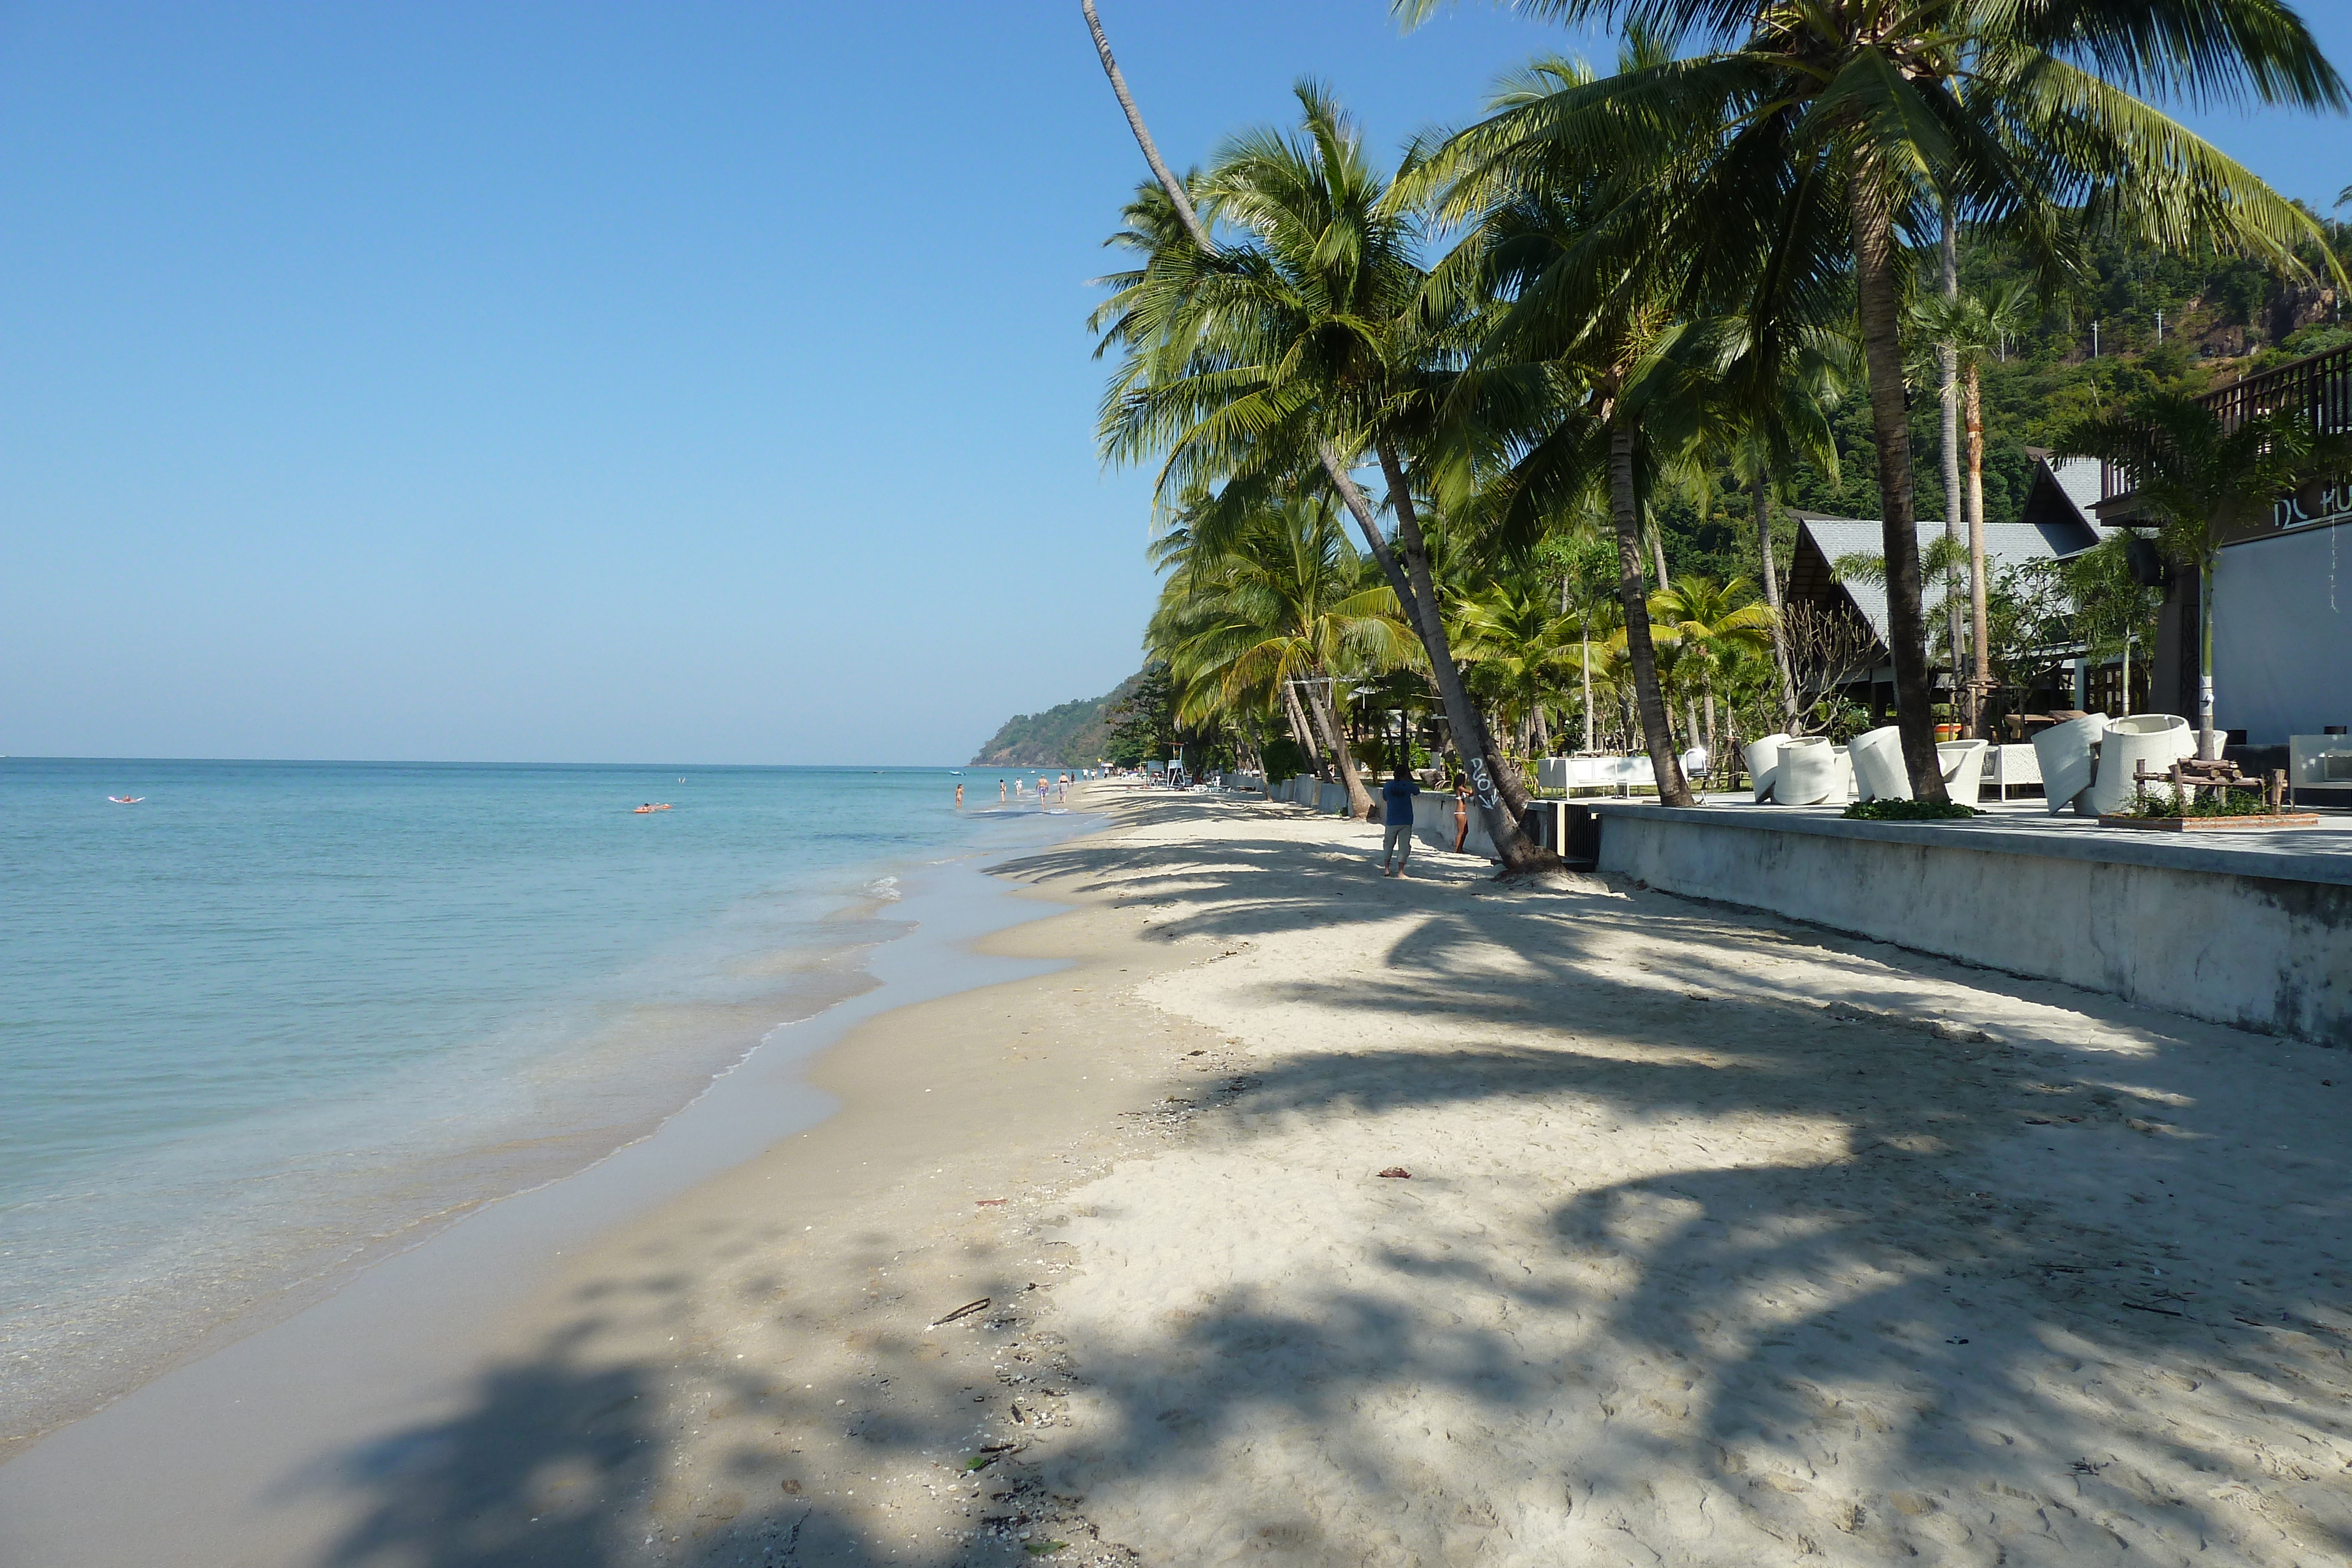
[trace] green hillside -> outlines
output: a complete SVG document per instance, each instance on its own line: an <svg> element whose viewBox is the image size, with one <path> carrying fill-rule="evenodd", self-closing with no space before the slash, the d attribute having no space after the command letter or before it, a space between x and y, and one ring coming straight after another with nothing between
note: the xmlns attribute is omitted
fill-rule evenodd
<svg viewBox="0 0 2352 1568"><path fill-rule="evenodd" d="M1010 719L980 748L971 766L1052 766L1056 768L1091 766L1107 754L1111 739L1111 711L1134 691L1143 677L1139 672L1105 696L1066 702L1037 715L1021 715Z"/></svg>

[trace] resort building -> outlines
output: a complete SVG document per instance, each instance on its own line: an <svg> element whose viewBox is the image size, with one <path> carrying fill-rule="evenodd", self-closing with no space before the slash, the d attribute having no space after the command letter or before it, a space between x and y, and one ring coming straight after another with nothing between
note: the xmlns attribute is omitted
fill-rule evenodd
<svg viewBox="0 0 2352 1568"><path fill-rule="evenodd" d="M2260 522L2222 540L2210 595L2217 721L2238 745L2267 749L2285 747L2294 736L2322 736L2352 726L2352 475L2277 500ZM2305 415L2325 433L2352 432L2352 346L2275 368L2215 391L2201 400L2231 425L2254 413L2287 410ZM2199 680L2200 576L2195 568L2168 564L2150 708L2193 716ZM2147 523L2126 475L2109 471L2095 511L2102 527Z"/></svg>
<svg viewBox="0 0 2352 1568"><path fill-rule="evenodd" d="M1840 580L1835 564L1843 559L1883 555L1883 526L1878 520L1844 518L1801 511L1786 593L1789 602L1808 604L1822 614L1849 619L1867 630L1871 648L1845 691L1876 716L1891 711L1893 698L1887 600L1883 583L1855 575ZM2110 531L2092 513L2102 494L2102 465L2091 460L2055 461L2045 451L2031 450L2035 467L2018 521L1984 526L1988 577L1996 578L2002 568L2032 560L2063 560L2092 548ZM2123 708L2116 659L2087 668L2078 647L2051 650L2050 675L2031 693L2013 694L2005 705L2011 712L2081 706L2111 685L2114 711ZM1949 699L1951 680L1939 586L1928 584L1929 648L1940 697ZM1942 519L1921 519L1916 525L1922 558L1946 529ZM2144 674L2133 681L2135 690L2146 690Z"/></svg>

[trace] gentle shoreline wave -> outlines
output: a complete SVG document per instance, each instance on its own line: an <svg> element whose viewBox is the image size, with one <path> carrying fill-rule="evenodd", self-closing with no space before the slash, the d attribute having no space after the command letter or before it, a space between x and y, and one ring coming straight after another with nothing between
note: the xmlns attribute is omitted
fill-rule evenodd
<svg viewBox="0 0 2352 1568"><path fill-rule="evenodd" d="M0 1453L17 1447L178 1364L300 1310L488 1203L561 1179L646 1137L776 1033L873 988L866 958L907 928L892 916L898 867L974 853L1003 830L956 817L942 774L771 769L647 769L347 768L328 765L50 763L0 763L26 873L0 891L9 1001L0 1018L0 1126L10 1147L0 1173ZM135 766L150 817L89 809L107 783ZM619 815L657 776L678 808L653 818ZM35 845L28 812L51 838Z"/></svg>

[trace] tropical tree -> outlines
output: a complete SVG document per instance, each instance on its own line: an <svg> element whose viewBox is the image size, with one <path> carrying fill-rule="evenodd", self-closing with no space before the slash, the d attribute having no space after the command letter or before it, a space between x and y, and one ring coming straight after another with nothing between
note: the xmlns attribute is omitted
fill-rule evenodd
<svg viewBox="0 0 2352 1568"><path fill-rule="evenodd" d="M1456 643L1468 664L1472 687L1495 702L1498 714L1514 727L1520 751L1538 755L1549 740L1546 706L1577 668L1580 641L1575 622L1560 610L1550 584L1524 574L1488 584L1459 596L1452 608L1459 632Z"/></svg>
<svg viewBox="0 0 2352 1568"><path fill-rule="evenodd" d="M1786 476L1805 460L1836 484L1841 465L1829 417L1839 402L1853 360L1852 340L1826 325L1808 323L1799 313L1778 306L1769 282L1780 269L1768 268L1759 311L1718 319L1709 330L1734 350L1716 379L1731 427L1726 441L1734 469L1751 490L1759 584L1771 620L1770 637L1783 716L1793 727L1801 715L1791 657L1781 617L1784 609L1773 543L1771 506L1776 476Z"/></svg>
<svg viewBox="0 0 2352 1568"><path fill-rule="evenodd" d="M1539 568L1553 574L1558 581L1562 616L1574 618L1578 639L1569 653L1580 683L1583 752L1598 750L1593 678L1599 646L1593 634L1599 630L1604 641L1622 627L1622 607L1614 599L1618 572L1614 549L1591 523L1591 507L1581 507L1566 525L1546 535L1534 552Z"/></svg>
<svg viewBox="0 0 2352 1568"><path fill-rule="evenodd" d="M1146 636L1148 649L1165 659L1186 690L1179 716L1197 720L1223 711L1265 711L1270 697L1306 716L1299 740L1329 751L1357 820L1368 819L1372 802L1359 776L1338 698L1339 687L1358 674L1378 674L1412 662L1418 644L1398 617L1394 595L1354 552L1328 503L1297 499L1255 512L1211 543L1190 532L1179 549L1159 552L1171 571Z"/></svg>
<svg viewBox="0 0 2352 1568"><path fill-rule="evenodd" d="M1498 438L1512 458L1514 500L1502 513L1522 538L1571 500L1599 486L1617 543L1619 601L1633 690L1662 801L1692 803L1673 742L1648 616L1643 544L1651 543L1661 580L1664 557L1644 535L1645 496L1674 438L1660 439L1657 423L1685 413L1688 384L1668 356L1682 329L1684 302L1696 276L1685 254L1661 246L1654 209L1675 188L1674 141L1644 141L1622 123L1569 138L1555 134L1558 108L1587 93L1594 78L1580 63L1540 59L1498 92L1490 119L1451 138L1400 187L1404 199L1430 203L1441 222L1470 224L1472 231L1440 267L1432 294L1441 301L1495 300L1466 371L1455 379L1449 401L1459 423ZM1630 41L1626 62L1644 59L1645 43ZM1584 110L1589 117L1616 117L1605 100Z"/></svg>
<svg viewBox="0 0 2352 1568"><path fill-rule="evenodd" d="M1774 652L1773 629L1778 617L1757 597L1754 586L1741 577L1719 584L1703 576L1689 575L1652 595L1647 608L1661 634L1690 655L1691 674L1705 708L1705 741L1711 758L1717 753L1717 675L1743 659L1768 656Z"/></svg>
<svg viewBox="0 0 2352 1568"><path fill-rule="evenodd" d="M2068 607L2070 631L2095 661L2118 655L2128 663L2136 643L2145 657L2152 656L2162 601L2161 589L2144 580L2132 557L2147 544L2138 535L2119 529L2093 548L2058 565L2059 578Z"/></svg>
<svg viewBox="0 0 2352 1568"><path fill-rule="evenodd" d="M1903 296L1916 238L1948 206L1974 229L2018 243L2053 277L2069 265L2065 236L2087 228L2125 234L2168 250L2206 243L2307 276L2295 247L2322 238L2315 218L2133 94L2147 90L2206 103L2259 100L2341 110L2346 89L2284 0L2080 0L2069 5L2019 5L2011 0L1854 0L1848 4L1788 4L1779 0L1514 0L1520 9L1570 22L1614 21L1701 52L1623 71L1583 91L1618 99L1654 137L1704 144L1705 166L1664 218L1690 213L1715 225L1786 183L1770 170L1805 170L1841 188L1878 466L1898 717L1910 785L1922 799L1944 798L1934 739L1902 350ZM1439 0L1391 0L1408 21L1430 15ZM1670 243L1691 244L1703 225L1689 224ZM1579 120L1574 101L1560 105L1563 124ZM1622 133L1594 151L1622 152Z"/></svg>
<svg viewBox="0 0 2352 1568"><path fill-rule="evenodd" d="M2024 287L2014 282L1990 292L1924 298L1914 311L1921 332L1937 344L1941 359L1956 374L1966 435L1966 474L1958 512L1965 516L1972 672L1968 682L1968 712L1974 734L1984 734L1986 697L1992 682L1987 619L1988 608L1983 502L1984 430L1982 370L2032 319L2035 309Z"/></svg>
<svg viewBox="0 0 2352 1568"><path fill-rule="evenodd" d="M1356 131L1324 89L1308 81L1297 88L1303 114L1298 136L1261 130L1233 140L1201 181L1203 208L1235 234L1234 245L1217 246L1187 191L1146 146L1170 209L1181 215L1191 255L1177 267L1150 261L1140 272L1110 280L1115 293L1094 317L1105 348L1123 351L1102 409L1101 439L1105 455L1126 462L1161 453L1160 490L1213 482L1236 508L1320 479L1345 504L1422 643L1488 832L1507 873L1535 870L1554 861L1520 833L1507 780L1450 648L1407 465L1406 444L1428 421L1424 383L1432 352L1412 225L1383 202L1390 183L1366 162ZM1396 531L1393 549L1352 473L1368 454L1379 461ZM1134 206L1123 244L1141 231Z"/></svg>
<svg viewBox="0 0 2352 1568"><path fill-rule="evenodd" d="M2258 413L2233 424L2188 394L2160 392L2143 396L2120 413L2082 419L2063 433L2057 445L2063 455L2102 458L2128 473L2138 510L2160 522L2157 544L2172 559L2197 569L2200 622L2199 756L2209 760L2221 756L2214 718L2211 595L2224 542L2245 535L2267 517L2278 500L2317 480L2352 473L2352 434L2318 431L2306 409L2280 409Z"/></svg>

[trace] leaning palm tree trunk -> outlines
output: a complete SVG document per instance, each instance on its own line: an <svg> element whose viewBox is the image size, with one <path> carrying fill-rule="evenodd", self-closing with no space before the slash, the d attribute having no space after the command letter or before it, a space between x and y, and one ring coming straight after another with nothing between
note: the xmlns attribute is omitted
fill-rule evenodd
<svg viewBox="0 0 2352 1568"><path fill-rule="evenodd" d="M1906 416L1892 217L1882 195L1863 171L1848 180L1859 320L1864 342L1881 493L1890 646L1901 747L1913 795L1923 800L1947 800L1936 749L1908 430Z"/></svg>
<svg viewBox="0 0 2352 1568"><path fill-rule="evenodd" d="M1318 780L1324 776L1326 766L1323 747L1318 742L1315 732L1302 710L1295 691L1286 679L1281 685L1283 701L1288 721L1302 755L1307 758Z"/></svg>
<svg viewBox="0 0 2352 1568"><path fill-rule="evenodd" d="M1347 792L1350 817L1357 821L1369 821L1372 802L1359 775L1343 725L1339 723L1335 706L1335 681L1329 688L1319 683L1307 685L1307 703L1336 760L1339 779Z"/></svg>
<svg viewBox="0 0 2352 1568"><path fill-rule="evenodd" d="M1214 252L1214 246L1182 188L1165 165L1132 98L1100 24L1093 0L1081 0L1081 8L1106 73L1146 160L1197 246L1205 253Z"/></svg>
<svg viewBox="0 0 2352 1568"><path fill-rule="evenodd" d="M1453 664L1431 587L1417 526L1412 526L1407 561L1418 561L1417 570L1401 572L1366 504L1328 441L1319 448L1322 464L1358 522L1424 645L1458 744L1474 762L1474 792L1507 873L1525 873L1556 863L1556 858L1530 844L1518 830L1516 812L1507 813L1495 780L1491 744ZM1081 0L1081 6L1107 74L1150 166L1196 246L1206 255L1216 249L1184 190L1161 160L1116 64L1092 0ZM1400 538L1407 534L1410 497L1400 501Z"/></svg>
<svg viewBox="0 0 2352 1568"><path fill-rule="evenodd" d="M1397 538L1422 627L1423 638L1457 737L1467 758L1473 792L1486 817L1489 835L1507 870L1516 872L1556 864L1557 857L1528 842L1518 828L1530 804L1523 778L1516 767L1504 765L1482 710L1470 699L1450 651L1417 510L1401 456L1392 444L1382 440L1376 448L1397 520Z"/></svg>
<svg viewBox="0 0 2352 1568"><path fill-rule="evenodd" d="M1335 447L1326 440L1318 451L1325 473L1352 516L1423 644L1457 750L1473 782L1473 797L1507 873L1516 873L1545 868L1556 858L1528 841L1517 825L1525 804L1513 808L1503 796L1492 743L1479 712L1465 689L1438 612L1425 548L1401 462L1393 449L1382 444L1380 456L1398 517L1398 549L1391 549L1367 501Z"/></svg>
<svg viewBox="0 0 2352 1568"><path fill-rule="evenodd" d="M1652 760L1661 802L1685 807L1695 803L1675 751L1668 716L1659 684L1643 577L1642 540L1633 476L1634 434L1630 426L1612 421L1610 435L1609 469L1612 516L1618 546L1621 602L1624 610L1627 649L1639 706L1645 748Z"/></svg>

